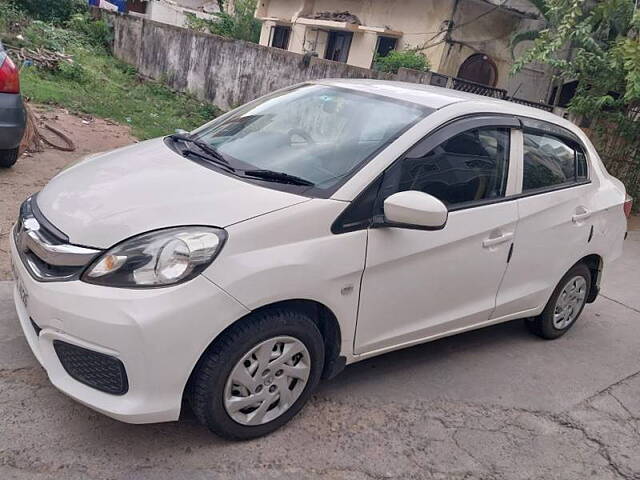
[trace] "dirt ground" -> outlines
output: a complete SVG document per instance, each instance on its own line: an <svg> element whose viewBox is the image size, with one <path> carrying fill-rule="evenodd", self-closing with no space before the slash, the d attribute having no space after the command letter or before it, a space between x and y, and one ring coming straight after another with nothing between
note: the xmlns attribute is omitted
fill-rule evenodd
<svg viewBox="0 0 640 480"><path fill-rule="evenodd" d="M89 154L109 150L135 142L136 140L130 133L128 127L101 119L88 116L76 116L63 109L40 106L34 108L35 113L42 119L71 138L78 148L73 152L65 152L46 147L44 152L23 155L12 169L0 169L0 281L11 278L9 259L8 235L12 225L15 221L19 207L23 200L31 194L38 191L55 175L67 165Z"/></svg>

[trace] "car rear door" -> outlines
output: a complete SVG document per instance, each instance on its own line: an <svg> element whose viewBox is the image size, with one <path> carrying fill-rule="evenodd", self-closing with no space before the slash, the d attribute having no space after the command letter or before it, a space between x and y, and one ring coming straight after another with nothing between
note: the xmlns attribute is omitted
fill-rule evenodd
<svg viewBox="0 0 640 480"><path fill-rule="evenodd" d="M597 186L590 181L584 149L573 134L559 127L539 121L523 119L524 129L515 136L516 149L522 148L521 193L517 201L519 218L512 257L496 300L496 309L491 318L497 319L517 318L539 313L562 277L576 262L587 254L588 245L593 235L594 207L591 202Z"/></svg>
<svg viewBox="0 0 640 480"><path fill-rule="evenodd" d="M510 196L515 190L516 166L511 160L511 129L521 126L516 118L504 116L481 116L461 119L427 136L386 171L377 195L377 211L381 212L384 199L397 191L416 190L428 193L442 200L449 208L448 222L443 229L436 231L384 226L369 229L366 262L362 282L354 353L361 354L387 350L473 327L488 322L495 305L495 298L505 270L517 222L517 206Z"/></svg>

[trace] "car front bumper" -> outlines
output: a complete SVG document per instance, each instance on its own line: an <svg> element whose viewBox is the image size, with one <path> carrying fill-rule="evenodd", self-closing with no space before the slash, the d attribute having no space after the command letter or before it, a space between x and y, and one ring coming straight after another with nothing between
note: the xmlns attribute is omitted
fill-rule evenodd
<svg viewBox="0 0 640 480"><path fill-rule="evenodd" d="M178 420L184 388L191 372L200 356L214 338L232 322L248 313L247 309L213 283L201 276L178 286L154 289L122 289L92 285L79 281L55 282L39 282L33 279L23 265L11 234L11 257L16 278L14 299L19 319L28 344L54 386L77 401L111 417L130 423L147 423ZM115 395L95 389L73 378L63 366L54 348L54 341L60 341L113 357L121 361L125 368L128 381L128 390L122 395Z"/></svg>
<svg viewBox="0 0 640 480"><path fill-rule="evenodd" d="M18 147L23 137L26 126L26 114L21 95L17 94L10 94L0 93L0 150L10 150Z"/></svg>

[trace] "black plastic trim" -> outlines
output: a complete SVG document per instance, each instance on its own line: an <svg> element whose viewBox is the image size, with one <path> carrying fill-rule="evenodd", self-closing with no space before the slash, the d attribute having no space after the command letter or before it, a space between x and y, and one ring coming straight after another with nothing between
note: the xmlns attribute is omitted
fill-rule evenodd
<svg viewBox="0 0 640 480"><path fill-rule="evenodd" d="M509 264L512 257L514 249L514 243L511 243L510 248L508 253L507 262Z"/></svg>
<svg viewBox="0 0 640 480"><path fill-rule="evenodd" d="M55 351L61 364L66 372L77 381L92 388L107 393L121 396L128 392L129 388L128 378L125 367L122 361L115 357L59 340L53 340L53 346ZM90 356L94 359L98 359L110 363L116 367L121 379L119 388L108 388L98 382L89 380L87 378L77 374L77 372L70 368L68 364L63 358L70 351Z"/></svg>
<svg viewBox="0 0 640 480"><path fill-rule="evenodd" d="M65 233L60 230L47 219L41 211L39 207L37 201L38 195L37 193L32 196L31 204L32 212L35 218L38 222L40 224L61 243L70 243L69 237Z"/></svg>
<svg viewBox="0 0 640 480"><path fill-rule="evenodd" d="M378 215L373 218L370 228L398 228L414 230L429 231L437 231L441 230L445 228L447 222L440 226L436 227L432 227L409 224L390 222L385 219L383 215Z"/></svg>
<svg viewBox="0 0 640 480"><path fill-rule="evenodd" d="M323 371L322 378L328 380L333 379L343 371L346 365L346 356L339 356L328 363Z"/></svg>

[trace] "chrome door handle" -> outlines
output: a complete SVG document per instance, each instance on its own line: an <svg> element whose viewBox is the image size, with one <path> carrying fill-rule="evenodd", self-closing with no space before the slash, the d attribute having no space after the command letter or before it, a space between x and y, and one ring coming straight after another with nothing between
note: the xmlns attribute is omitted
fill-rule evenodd
<svg viewBox="0 0 640 480"><path fill-rule="evenodd" d="M485 239L483 242L483 247L488 248L507 242L513 239L514 234L510 232L496 237Z"/></svg>
<svg viewBox="0 0 640 480"><path fill-rule="evenodd" d="M578 223L582 221L586 220L591 217L591 212L585 209L581 213L577 213L572 216L572 220L574 223Z"/></svg>

